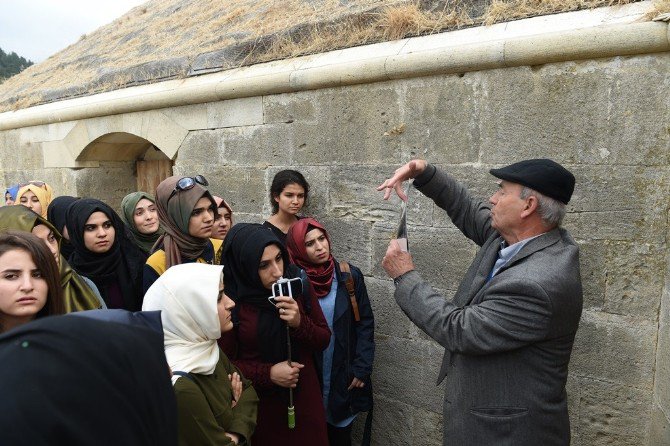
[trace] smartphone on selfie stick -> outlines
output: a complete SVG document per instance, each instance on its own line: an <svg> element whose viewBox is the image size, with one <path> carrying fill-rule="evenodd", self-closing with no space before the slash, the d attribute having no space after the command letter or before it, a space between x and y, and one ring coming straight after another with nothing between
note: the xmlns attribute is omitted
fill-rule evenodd
<svg viewBox="0 0 670 446"><path fill-rule="evenodd" d="M294 300L294 296L298 296L302 294L302 282L300 278L287 279L282 277L272 284L272 296L268 297L268 300L276 307L276 298L280 296L287 296ZM289 429L295 428L295 411L293 399L293 389L289 388L288 424ZM291 360L291 344L289 328L288 324L286 325L287 335L288 365L292 367Z"/></svg>

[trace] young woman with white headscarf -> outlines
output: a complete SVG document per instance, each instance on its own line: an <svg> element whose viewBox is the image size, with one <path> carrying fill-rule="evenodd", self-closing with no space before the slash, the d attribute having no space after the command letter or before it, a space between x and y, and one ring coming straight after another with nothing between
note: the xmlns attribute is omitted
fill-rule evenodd
<svg viewBox="0 0 670 446"><path fill-rule="evenodd" d="M178 407L180 444L215 445L247 444L256 426L258 398L250 382L242 377L240 372L219 349L216 341L223 333L232 329L231 309L236 305L224 293L222 267L198 263L187 263L173 266L164 272L148 290L144 299L143 310L161 310L166 356L173 375L173 381Z"/></svg>

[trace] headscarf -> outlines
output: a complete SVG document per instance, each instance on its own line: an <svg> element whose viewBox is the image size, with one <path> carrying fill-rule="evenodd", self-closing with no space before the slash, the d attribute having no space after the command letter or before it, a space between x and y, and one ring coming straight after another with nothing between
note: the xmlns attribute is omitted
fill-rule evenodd
<svg viewBox="0 0 670 446"><path fill-rule="evenodd" d="M182 263L182 258L191 260L199 258L210 241L206 239L191 236L188 231L189 222L193 209L200 198L206 197L211 201L212 209L216 214L216 204L212 196L205 187L196 183L193 188L186 190L179 190L170 199L170 196L175 189L177 182L184 176L173 176L164 180L157 186L156 195L156 201L159 219L165 233L157 240L156 247L162 245L166 255L166 268Z"/></svg>
<svg viewBox="0 0 670 446"><path fill-rule="evenodd" d="M134 212L138 202L142 199L146 199L155 204L155 200L153 196L145 192L138 191L129 194L124 197L121 203L122 211L120 215L121 218L127 226L138 247L146 253L149 253L156 242L159 239L163 232L159 225L158 230L152 234L145 234L139 231L136 226L134 220Z"/></svg>
<svg viewBox="0 0 670 446"><path fill-rule="evenodd" d="M187 263L173 266L160 276L146 292L142 310L161 310L166 357L171 370L208 375L213 373L219 358L219 350L216 340L222 335L217 308L217 299L222 270L221 266L198 263ZM173 375L173 385L179 376Z"/></svg>
<svg viewBox="0 0 670 446"><path fill-rule="evenodd" d="M42 210L41 215L42 217L47 218L47 209L52 200L53 196L53 190L48 184L44 183L43 186L38 186L34 184L29 183L19 188L16 196L15 205L21 205L20 200L25 193L29 191L33 192L38 199L41 205Z"/></svg>
<svg viewBox="0 0 670 446"><path fill-rule="evenodd" d="M50 444L79 445L105 444L132 445L176 446L178 421L175 395L170 382L168 368L163 351L163 340L161 335L147 328L66 315L37 320L10 331L0 337L0 363L12 366L0 367L0 410L3 414L0 423L4 444L27 446Z"/></svg>
<svg viewBox="0 0 670 446"><path fill-rule="evenodd" d="M12 200L15 201L16 199L17 193L19 189L19 184L14 184L16 185L9 186L6 190L5 195L5 197L7 193L9 193Z"/></svg>
<svg viewBox="0 0 670 446"><path fill-rule="evenodd" d="M233 211L230 205L222 198L217 196L213 196L214 199L218 209L222 207L226 208L229 211L231 220L231 228L233 224L233 219L232 214L233 216Z"/></svg>
<svg viewBox="0 0 670 446"><path fill-rule="evenodd" d="M327 231L319 222L312 218L305 218L299 220L291 226L287 234L286 243L286 247L288 251L292 262L306 271L317 297L322 298L328 295L330 291L333 279L333 274L335 267L335 262L331 252L327 261L322 264L314 264L308 258L305 246L305 237L307 233L314 229L320 229L324 234L328 242L330 248L332 249L331 241Z"/></svg>
<svg viewBox="0 0 670 446"><path fill-rule="evenodd" d="M66 215L68 206L80 198L79 197L65 196L59 196L52 200L47 209L47 220L49 220L62 236L63 230L66 224ZM60 244L60 251L64 258L69 258L73 251L73 248L69 240L63 237Z"/></svg>
<svg viewBox="0 0 670 446"><path fill-rule="evenodd" d="M131 310L138 310L141 305L141 271L144 264L145 256L131 239L129 233L119 216L111 207L99 200L87 198L83 198L72 203L68 209L66 223L71 243L74 249L69 261L76 271L92 280L96 285L108 306L110 302L106 291L108 285L117 282L121 290L124 302L124 309ZM95 253L88 250L84 242L84 226L93 212L102 212L109 218L115 230L114 242L108 251L104 253Z"/></svg>
<svg viewBox="0 0 670 446"><path fill-rule="evenodd" d="M225 239L223 248L224 280L226 294L237 303L250 304L259 310L257 337L262 360L274 363L287 359L286 334L285 324L280 319L277 310L267 299L272 292L264 287L258 272L259 265L265 248L270 245L275 245L279 248L284 261L284 272L283 276L288 278L295 277L295 272L289 268L289 258L287 250L276 237L271 230L259 224L245 223L240 223L232 227ZM232 311L234 324L238 324L238 306Z"/></svg>
<svg viewBox="0 0 670 446"><path fill-rule="evenodd" d="M61 254L59 263L60 281L61 287L63 288L65 312L88 310L100 308L100 303L98 297L85 282L71 267ZM60 246L61 240L61 235L52 224L42 217L24 206L0 207L0 232L5 232L9 230L17 230L27 232L31 232L34 227L41 224L46 226L52 231Z"/></svg>

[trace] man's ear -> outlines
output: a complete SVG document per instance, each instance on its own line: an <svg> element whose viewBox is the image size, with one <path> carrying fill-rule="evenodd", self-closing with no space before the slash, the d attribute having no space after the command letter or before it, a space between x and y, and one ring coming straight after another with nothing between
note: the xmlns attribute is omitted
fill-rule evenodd
<svg viewBox="0 0 670 446"><path fill-rule="evenodd" d="M538 208L539 204L537 197L531 194L525 201L525 205L521 213L521 218L526 218L530 216L536 212Z"/></svg>

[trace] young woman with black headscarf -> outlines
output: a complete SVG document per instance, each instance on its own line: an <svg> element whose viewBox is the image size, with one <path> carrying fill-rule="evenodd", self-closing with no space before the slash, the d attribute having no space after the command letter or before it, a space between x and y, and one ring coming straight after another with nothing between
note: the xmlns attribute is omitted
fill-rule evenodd
<svg viewBox="0 0 670 446"><path fill-rule="evenodd" d="M142 302L141 277L145 256L134 243L121 219L111 207L97 199L84 198L74 202L69 206L66 218L66 225L74 251L68 261L76 271L92 280L97 287L108 308L120 308L132 311L140 310Z"/></svg>
<svg viewBox="0 0 670 446"><path fill-rule="evenodd" d="M251 444L302 446L327 444L326 423L319 382L312 355L322 351L329 344L330 332L319 306L310 290L309 280L294 266L289 264L288 253L279 240L265 227L259 224L239 223L230 230L226 237L223 253L225 292L237 303L233 310L234 330L232 334L223 338L224 351L252 382L259 396L258 423ZM302 278L304 292L293 299L283 296L277 298L274 306L268 299L272 286L280 278ZM287 413L290 395L289 389L293 390L295 413L295 428L289 428ZM289 338L291 346L290 364L288 345Z"/></svg>

